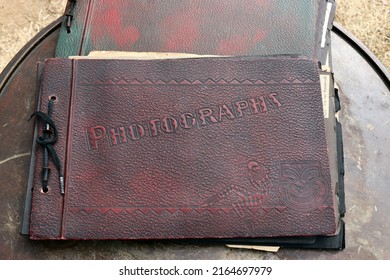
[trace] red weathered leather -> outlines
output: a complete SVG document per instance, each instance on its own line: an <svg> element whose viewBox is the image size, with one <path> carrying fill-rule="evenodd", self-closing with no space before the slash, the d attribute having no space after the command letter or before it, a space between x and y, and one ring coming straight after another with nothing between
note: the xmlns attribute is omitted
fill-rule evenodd
<svg viewBox="0 0 390 280"><path fill-rule="evenodd" d="M123 60L87 60L49 59L45 65L42 87L41 105L43 112L50 96L57 96L52 116L59 129L59 143L55 146L65 167L65 197L61 196L54 167L51 163L50 191L45 194L40 191L41 148L37 149L31 223L31 238L36 239L162 239L302 236L335 234L337 226L334 192L335 188L331 183L318 69L316 62L304 58L236 57L222 58L139 61Z"/></svg>

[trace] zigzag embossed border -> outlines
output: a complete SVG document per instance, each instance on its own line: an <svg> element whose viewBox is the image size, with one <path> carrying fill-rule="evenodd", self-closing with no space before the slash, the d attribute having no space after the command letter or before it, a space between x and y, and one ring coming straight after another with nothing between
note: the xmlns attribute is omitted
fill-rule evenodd
<svg viewBox="0 0 390 280"><path fill-rule="evenodd" d="M200 79L190 80L185 79L178 81L173 79L168 81L164 81L160 79L154 81L149 79L141 80L137 79L133 79L129 80L122 78L115 78L117 79L101 80L99 79L93 83L83 80L77 85L84 86L125 86L144 85L148 86L153 85L159 86L174 85L188 86L195 85L207 85L212 86L235 85L257 86L266 85L283 85L290 84L294 85L303 84L309 84L318 83L318 81L314 81L309 79L305 80L301 80L297 79L290 80L284 79L280 81L271 80L267 81L259 80L252 80L246 79L241 81L234 79L229 81L224 79L214 80L210 78L204 81L198 80Z"/></svg>
<svg viewBox="0 0 390 280"><path fill-rule="evenodd" d="M186 215L195 212L202 215L205 211L211 214L228 214L234 211L234 208L228 206L226 207L206 207L208 208L201 207L187 208L189 207L171 208L156 208L140 207L136 208L130 207L73 207L67 208L70 212L77 215L83 212L88 214L92 214L94 212L98 212L104 215L110 212L117 214L124 212L126 212L129 214L133 214L140 213L146 215L153 213L160 215L164 213L177 214L175 213L181 212ZM255 213L259 213L260 209L264 214L268 214L272 211L277 211L281 214L289 208L285 206L262 206L260 207L244 207L249 211ZM326 205L318 207L318 210L322 211L329 207Z"/></svg>

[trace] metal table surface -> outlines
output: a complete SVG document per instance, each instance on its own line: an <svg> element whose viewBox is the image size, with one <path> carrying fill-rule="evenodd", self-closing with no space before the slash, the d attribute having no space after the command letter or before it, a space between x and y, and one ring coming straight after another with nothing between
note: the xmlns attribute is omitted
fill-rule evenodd
<svg viewBox="0 0 390 280"><path fill-rule="evenodd" d="M337 251L290 249L283 248L277 253L271 253L239 249L231 249L221 245L192 245L176 243L120 241L33 241L19 234L28 174L33 127L33 123L26 121L35 108L36 63L54 55L54 51L59 32L59 21L56 21L40 33L23 48L0 75L0 259L197 259L390 259L390 225L387 220L390 209L390 175L388 171L390 164L390 147L388 139L390 135L390 107L389 74L373 55L339 27L335 28L332 34L332 47L333 65L336 81L341 91L342 110L340 115L343 131L346 175L345 180L347 213L344 219L346 223L346 249Z"/></svg>

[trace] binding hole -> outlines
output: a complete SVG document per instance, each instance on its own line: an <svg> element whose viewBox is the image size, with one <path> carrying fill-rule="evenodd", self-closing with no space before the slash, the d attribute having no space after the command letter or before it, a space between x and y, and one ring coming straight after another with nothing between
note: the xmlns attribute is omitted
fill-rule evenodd
<svg viewBox="0 0 390 280"><path fill-rule="evenodd" d="M49 188L47 187L46 189L42 188L40 189L41 193L45 194L49 192Z"/></svg>
<svg viewBox="0 0 390 280"><path fill-rule="evenodd" d="M54 103L57 99L57 97L56 96L49 96L49 100L52 100Z"/></svg>

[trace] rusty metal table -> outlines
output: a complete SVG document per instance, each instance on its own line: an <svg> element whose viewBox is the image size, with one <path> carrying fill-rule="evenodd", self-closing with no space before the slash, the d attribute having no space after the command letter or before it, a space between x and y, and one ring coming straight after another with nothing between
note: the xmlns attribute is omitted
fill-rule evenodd
<svg viewBox="0 0 390 280"><path fill-rule="evenodd" d="M390 213L390 144L390 90L389 73L368 50L340 27L337 24L332 33L332 47L333 65L336 81L341 91L342 110L340 116L343 127L346 175L345 180L347 213L345 217L346 227L346 249L342 251L304 250L282 248L278 253L270 253L228 248L222 245L192 245L176 243L120 241L31 241L25 236L19 234L28 174L33 127L32 122L26 122L35 107L36 63L54 55L54 51L58 36L60 21L56 21L40 33L23 48L0 75L0 259L236 259L390 259L390 225L388 217Z"/></svg>

